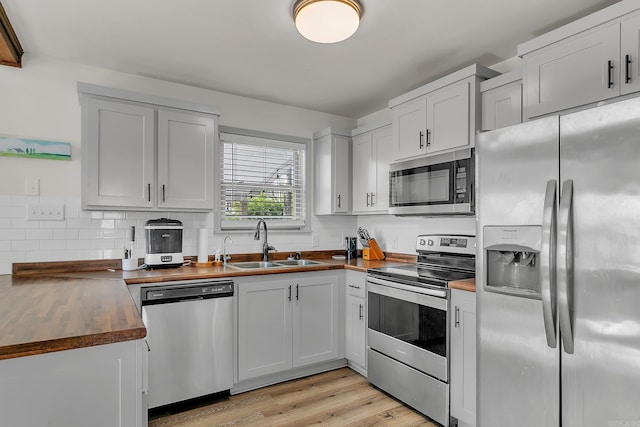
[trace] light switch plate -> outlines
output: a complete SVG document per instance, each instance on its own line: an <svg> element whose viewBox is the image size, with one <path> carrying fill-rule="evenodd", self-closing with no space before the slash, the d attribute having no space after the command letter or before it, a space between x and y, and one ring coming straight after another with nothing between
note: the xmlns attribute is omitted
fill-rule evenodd
<svg viewBox="0 0 640 427"><path fill-rule="evenodd" d="M28 196L39 196L40 191L39 190L39 179L28 179L28 177L25 181L25 195Z"/></svg>
<svg viewBox="0 0 640 427"><path fill-rule="evenodd" d="M29 221L39 221L60 220L64 220L64 204L28 204L27 207L26 219Z"/></svg>

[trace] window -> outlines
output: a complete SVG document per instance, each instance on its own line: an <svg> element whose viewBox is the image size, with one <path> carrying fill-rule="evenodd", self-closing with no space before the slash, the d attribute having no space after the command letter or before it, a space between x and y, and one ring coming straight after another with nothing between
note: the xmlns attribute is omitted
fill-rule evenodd
<svg viewBox="0 0 640 427"><path fill-rule="evenodd" d="M281 229L303 229L307 224L307 154L309 142L299 138L237 130L229 131L225 130L220 133L219 156L220 161L219 176L220 205L219 206L220 230L247 229L255 227L258 218L264 218L268 223L270 228Z"/></svg>

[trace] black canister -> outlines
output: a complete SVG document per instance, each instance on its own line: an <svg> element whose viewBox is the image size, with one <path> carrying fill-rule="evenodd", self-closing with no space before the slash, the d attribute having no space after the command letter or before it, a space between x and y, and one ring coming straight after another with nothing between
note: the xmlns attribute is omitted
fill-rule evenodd
<svg viewBox="0 0 640 427"><path fill-rule="evenodd" d="M357 258L357 238L355 237L345 237L345 257L348 259L353 259Z"/></svg>

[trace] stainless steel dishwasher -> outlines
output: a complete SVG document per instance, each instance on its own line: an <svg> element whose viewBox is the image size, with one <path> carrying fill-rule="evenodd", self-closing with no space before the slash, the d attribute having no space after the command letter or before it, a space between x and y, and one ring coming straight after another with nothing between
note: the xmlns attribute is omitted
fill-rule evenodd
<svg viewBox="0 0 640 427"><path fill-rule="evenodd" d="M147 341L150 349L149 356L149 409L231 389L233 382L233 309L232 298L234 291L234 282L229 280L189 280L165 283L161 286L141 288L141 301L143 321L147 329Z"/></svg>

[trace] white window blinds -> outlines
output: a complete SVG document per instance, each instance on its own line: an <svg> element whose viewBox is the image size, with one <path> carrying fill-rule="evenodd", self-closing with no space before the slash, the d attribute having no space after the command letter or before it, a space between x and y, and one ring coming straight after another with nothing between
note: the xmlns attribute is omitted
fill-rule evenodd
<svg viewBox="0 0 640 427"><path fill-rule="evenodd" d="M307 219L306 198L306 166L307 144L303 143L225 133L220 133L220 229L244 229L254 227L258 218L267 220L270 228L280 228L299 229L304 227Z"/></svg>

